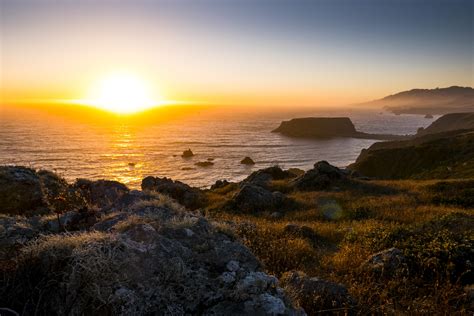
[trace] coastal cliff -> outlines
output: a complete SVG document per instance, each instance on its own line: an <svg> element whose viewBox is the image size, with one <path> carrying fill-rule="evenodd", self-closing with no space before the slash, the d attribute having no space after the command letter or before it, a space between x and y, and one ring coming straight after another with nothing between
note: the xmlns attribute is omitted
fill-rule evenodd
<svg viewBox="0 0 474 316"><path fill-rule="evenodd" d="M474 129L474 112L468 112L466 113L452 113L444 115L439 118L427 127L419 129L417 136L432 134L450 131L457 130L465 130Z"/></svg>
<svg viewBox="0 0 474 316"><path fill-rule="evenodd" d="M357 131L349 117L309 117L307 118L296 118L286 121L281 122L280 126L271 132L280 133L286 136L298 138L325 138L344 137L368 139L389 140L405 138L404 136L384 134L371 134Z"/></svg>

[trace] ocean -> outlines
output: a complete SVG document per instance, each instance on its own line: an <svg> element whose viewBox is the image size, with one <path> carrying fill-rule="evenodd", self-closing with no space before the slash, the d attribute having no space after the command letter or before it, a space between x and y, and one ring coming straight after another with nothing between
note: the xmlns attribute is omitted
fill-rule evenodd
<svg viewBox="0 0 474 316"><path fill-rule="evenodd" d="M370 146L375 140L344 138L320 140L294 139L270 132L283 120L307 116L349 116L359 131L370 133L380 133L404 135L414 134L419 127L425 127L438 117L427 119L418 115L394 115L388 112L347 110L331 111L303 111L244 113L228 113L217 116L195 115L156 124L136 125L125 122L107 124L85 123L20 113L1 113L0 118L0 165L22 165L38 169L53 170L71 182L78 178L117 180L135 189L140 188L141 180L148 175L169 177L202 188L209 187L217 180L240 181L256 170L275 165L285 168L299 168L308 171L318 160L325 160L339 167L344 167L355 161L361 150ZM180 154L189 147L196 155L189 159L183 159ZM243 166L240 162L247 155L256 162L253 166ZM214 165L209 167L198 167L194 163L211 159Z"/></svg>

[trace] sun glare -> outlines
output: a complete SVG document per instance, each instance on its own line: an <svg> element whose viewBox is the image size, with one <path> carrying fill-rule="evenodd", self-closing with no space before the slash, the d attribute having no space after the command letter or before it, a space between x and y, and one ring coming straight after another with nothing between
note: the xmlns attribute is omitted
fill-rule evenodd
<svg viewBox="0 0 474 316"><path fill-rule="evenodd" d="M159 103L151 97L150 90L146 82L132 75L123 73L108 76L101 80L97 85L93 87L88 99L89 104L102 109L121 114L127 114L139 112L154 107Z"/></svg>

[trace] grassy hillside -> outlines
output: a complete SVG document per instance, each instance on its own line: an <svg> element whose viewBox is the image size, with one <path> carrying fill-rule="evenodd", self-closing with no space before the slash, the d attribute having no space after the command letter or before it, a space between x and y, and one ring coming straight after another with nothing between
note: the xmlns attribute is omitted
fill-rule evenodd
<svg viewBox="0 0 474 316"><path fill-rule="evenodd" d="M437 134L432 134L406 141L378 143L373 145L368 149L363 151L355 163L349 166L350 169L355 170L366 176L382 179L437 179L460 178L470 178L474 177L474 130L467 131L455 131Z"/></svg>
<svg viewBox="0 0 474 316"><path fill-rule="evenodd" d="M294 201L293 206L285 210L279 209L277 216L272 210L267 212L242 213L223 207L238 190L238 186L229 186L206 193L211 204L206 208L207 215L229 231L237 234L259 259L268 273L284 278L285 272L293 270L303 271L308 275L344 284L353 298L357 301L357 306L350 308L329 308L316 299L300 302L308 315L329 314L404 314L408 310L415 314L470 314L466 284L472 284L472 272L461 264L465 258L470 257L474 246L474 236L472 230L474 201L471 197L474 191L474 181L418 181L408 180L386 181L356 181L345 187L334 187L328 190L294 191L289 180L273 180L268 189L287 192L287 196ZM393 247L400 249L405 259L401 271L384 275L372 270L364 268L372 254Z"/></svg>

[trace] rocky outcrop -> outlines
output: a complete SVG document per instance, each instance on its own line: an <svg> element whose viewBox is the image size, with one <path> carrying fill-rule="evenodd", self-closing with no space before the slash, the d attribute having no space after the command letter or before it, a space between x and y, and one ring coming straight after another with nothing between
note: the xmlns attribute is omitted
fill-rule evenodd
<svg viewBox="0 0 474 316"><path fill-rule="evenodd" d="M39 177L35 171L31 169L23 167L16 167L2 166L0 169L0 198L1 210L6 213L21 214L29 210L44 206L43 194Z"/></svg>
<svg viewBox="0 0 474 316"><path fill-rule="evenodd" d="M348 177L348 173L336 167L331 165L325 161L320 161L314 164L314 168L306 172L301 176L295 179L292 184L296 189L303 190L325 190L329 189L335 185L340 183L349 181Z"/></svg>
<svg viewBox="0 0 474 316"><path fill-rule="evenodd" d="M174 181L171 179L165 177L163 178L148 176L142 180L141 187L143 191L153 191L161 193L167 195L171 197L186 207L192 210L203 206L205 201L205 197L199 189L193 188L186 184L179 181Z"/></svg>
<svg viewBox="0 0 474 316"><path fill-rule="evenodd" d="M240 189L227 204L226 207L234 211L245 213L261 212L266 211L274 211L285 207L290 201L286 196L279 192L272 192L260 186L249 184L245 184Z"/></svg>
<svg viewBox="0 0 474 316"><path fill-rule="evenodd" d="M314 277L309 277L301 271L291 271L284 274L281 279L281 282L287 294L297 305L307 310L313 311L339 309L347 308L348 311L356 304L355 300L349 295L347 288L343 285Z"/></svg>
<svg viewBox="0 0 474 316"><path fill-rule="evenodd" d="M296 177L296 175L286 170L282 170L279 166L274 166L263 169L258 170L254 172L241 182L241 186L248 184L250 184L263 187L268 189L269 185L272 180L281 180Z"/></svg>
<svg viewBox="0 0 474 316"><path fill-rule="evenodd" d="M85 198L89 205L96 206L100 208L110 207L112 205L122 198L130 191L127 186L119 182L115 181L105 180L101 180L93 181L85 179L78 179L74 184L74 189L78 192L80 192L81 196Z"/></svg>
<svg viewBox="0 0 474 316"><path fill-rule="evenodd" d="M308 118L296 118L289 121L283 121L278 128L272 131L291 137L304 138L323 138L346 137L370 139L396 139L401 137L394 135L370 134L357 131L351 120L347 117L310 117Z"/></svg>
<svg viewBox="0 0 474 316"><path fill-rule="evenodd" d="M61 234L44 235L29 243L21 249L15 270L10 276L16 278L14 283L8 279L1 291L4 306L30 314L39 310L46 315L66 314L79 315L88 314L127 315L178 314L225 315L305 315L302 310L295 309L279 287L277 279L263 272L258 261L248 249L232 237L222 232L202 217L185 211L181 208L171 208L158 200L137 201L126 210L104 218L94 226L96 231ZM31 225L23 229L24 238L34 238L34 233L29 234Z"/></svg>
<svg viewBox="0 0 474 316"><path fill-rule="evenodd" d="M66 181L55 174L51 172L42 170L38 172L30 168L18 166L0 166L0 213L15 214L22 214L41 212L48 212L48 205L59 196L66 195L68 189L68 185Z"/></svg>

